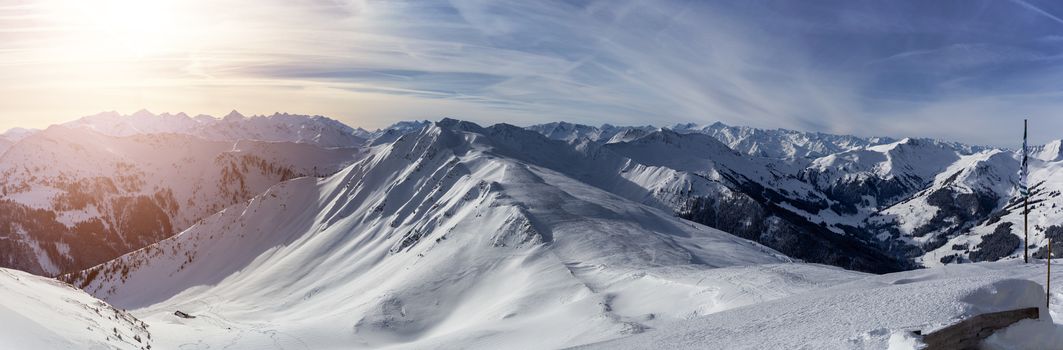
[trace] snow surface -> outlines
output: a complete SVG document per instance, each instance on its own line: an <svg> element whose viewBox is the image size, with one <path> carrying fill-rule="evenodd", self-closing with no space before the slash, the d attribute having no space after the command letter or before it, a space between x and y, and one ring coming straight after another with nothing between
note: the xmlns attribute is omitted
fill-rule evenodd
<svg viewBox="0 0 1063 350"><path fill-rule="evenodd" d="M23 128L15 127L17 128L12 128L6 131L0 135L0 139L5 139L11 142L17 142L41 130Z"/></svg>
<svg viewBox="0 0 1063 350"><path fill-rule="evenodd" d="M99 267L99 277L80 280L88 291L137 314L153 325L160 343L179 345L192 338L216 345L236 341L249 347L272 343L273 336L312 348L404 346L429 347L455 343L474 348L491 348L499 344L536 343L547 349L603 340L640 331L660 323L696 316L810 289L860 274L818 265L756 265L784 263L791 260L760 245L637 204L551 171L500 156L491 144L458 141L481 136L454 128L434 127L375 150L372 156L327 179L304 178L282 183L247 203L229 208L173 238ZM202 316L192 321L174 319L174 309ZM789 281L786 288L775 288L775 281ZM662 296L673 296L657 302L644 301Z"/></svg>
<svg viewBox="0 0 1063 350"><path fill-rule="evenodd" d="M105 303L70 285L47 278L31 275L20 271L0 268L0 338L0 349L139 349L153 343L145 324L123 311L115 309Z"/></svg>
<svg viewBox="0 0 1063 350"><path fill-rule="evenodd" d="M591 344L597 348L742 348L886 348L897 335L914 329L929 330L973 314L1043 304L1045 294L1035 282L1044 274L1041 266L1011 262L963 265L878 276L795 261L761 245L674 216L608 190L615 179L598 177L595 184L577 180L584 170L605 165L623 179L683 178L677 170L633 162L617 152L635 156L652 147L728 150L684 135L661 133L606 147L583 143L547 158L516 144L551 151L556 143L538 143L521 129L504 126L483 128L470 123L447 120L373 148L365 158L327 179L303 178L280 183L250 200L228 208L176 236L71 277L92 294L131 312L150 325L159 348L199 347L268 348L558 348ZM686 161L690 171L707 172L728 164L725 159L714 163ZM198 317L186 320L172 315L177 309ZM1055 297L1052 310L1058 313L1061 297Z"/></svg>
<svg viewBox="0 0 1063 350"><path fill-rule="evenodd" d="M5 138L1 137L0 138L0 156L2 156L14 143L14 142Z"/></svg>
<svg viewBox="0 0 1063 350"><path fill-rule="evenodd" d="M18 260L25 264L12 266L48 276L72 271L72 267L85 268L167 237L228 206L247 199L284 180L299 176L323 176L335 173L366 154L359 148L326 148L306 143L250 141L210 141L184 134L161 134L121 136L109 136L86 129L53 126L22 139L0 156L0 199L54 213L57 222L68 227L99 222L104 231L112 232L133 246L119 248L116 253L85 263L77 256L52 249L26 256L29 252L10 251L0 252L0 257ZM166 212L159 225L173 228L139 243L133 243L146 234L127 229L134 219L125 214L133 207L122 204L130 198L149 198ZM11 247L39 247L55 244L54 233L38 229L19 237L22 244ZM95 242L101 245L120 242ZM46 243L41 237L53 237Z"/></svg>
<svg viewBox="0 0 1063 350"><path fill-rule="evenodd" d="M1051 323L1063 315L1063 300L1060 287L1055 288L1051 314L1044 304L1045 292L1043 287L1044 265L1010 261L1000 263L968 264L874 276L870 275L823 289L729 310L690 320L676 322L644 333L584 347L590 349L647 349L651 348L690 349L718 348L739 349L894 349L905 343L910 346L919 345L913 341L904 341L907 332L917 330L927 333L973 315L1029 307L1040 307L1042 318L1036 321L1025 321L1011 327L987 340L991 345L1003 341L1005 349L1062 349L1063 342L1051 342L1063 336L1063 325ZM1054 274L1053 282L1063 281L1063 274Z"/></svg>
<svg viewBox="0 0 1063 350"><path fill-rule="evenodd" d="M96 297L132 312L126 314L64 284L0 269L0 348L139 348L132 336L150 339L154 348L320 349L379 348L758 348L910 348L920 346L911 330L929 331L975 314L1044 304L1042 261L1026 265L1011 261L958 265L883 275L872 275L797 261L766 247L675 216L675 206L694 195L716 198L740 195L732 179L742 178L776 191L828 202L820 186L868 178L899 179L912 187L897 204L866 197L856 214L805 211L787 202L777 204L814 222L856 224L866 218L900 226L901 239L919 243L909 235L939 213L927 198L936 190L1000 194L1002 207L1013 191L1016 154L928 140L869 139L781 130L685 125L668 129L552 123L527 129L502 124L486 128L455 120L401 123L375 132L350 128L326 118L284 115L248 118L234 112L223 118L138 112L130 116L103 114L33 134L0 155L0 169L11 179L40 181L5 198L46 209L58 192L55 181L132 172L145 190L172 187L181 204L218 198L211 169L250 156L326 177L299 178L277 184L268 177L243 177L249 195L213 215L178 215L188 229L175 236L67 278ZM1020 322L985 341L988 348L1051 349L1059 344L1063 279L1057 273L1042 320ZM1055 206L1062 183L1051 177L1063 164L1046 155L1031 163L1039 207ZM986 223L949 238L975 245L996 226ZM60 221L72 223L100 214L98 207L57 212ZM368 145L366 149L320 147L353 143ZM208 143L187 135L190 131L213 135ZM801 173L820 173L812 182L798 178ZM1017 222L1013 212L1002 215L1001 222ZM1037 225L1053 224L1046 210ZM175 317L175 310L195 315L193 319Z"/></svg>
<svg viewBox="0 0 1063 350"><path fill-rule="evenodd" d="M841 152L894 141L893 139L879 137L863 138L854 136L795 131L783 129L760 129L736 126L729 126L719 122L708 125L688 124L678 124L668 128L672 131L687 134L704 134L715 138L732 149L750 156L802 161ZM616 126L605 124L599 127L561 122L532 125L527 128L553 139L573 142L582 139L605 143L629 142L661 128L651 126Z"/></svg>

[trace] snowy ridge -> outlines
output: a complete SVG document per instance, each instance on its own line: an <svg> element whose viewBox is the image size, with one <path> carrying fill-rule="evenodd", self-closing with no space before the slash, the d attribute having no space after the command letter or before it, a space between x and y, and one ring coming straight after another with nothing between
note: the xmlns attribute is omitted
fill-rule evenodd
<svg viewBox="0 0 1063 350"><path fill-rule="evenodd" d="M427 127L429 127L434 123L427 121L402 121L383 129L379 129L369 134L370 145L374 146L393 142L400 137L406 134L420 131Z"/></svg>
<svg viewBox="0 0 1063 350"><path fill-rule="evenodd" d="M147 349L154 343L147 325L124 311L118 310L78 289L64 283L14 270L0 268L0 319L5 327L0 327L0 347L8 349Z"/></svg>
<svg viewBox="0 0 1063 350"><path fill-rule="evenodd" d="M1018 158L1014 151L925 139L864 138L817 133L732 127L719 123L706 126L682 124L655 132L641 127L594 127L563 123L549 123L527 128L550 137L587 148L586 142L601 144L612 153L631 159L640 188L655 188L642 202L673 210L677 215L782 249L802 240L784 239L814 234L829 240L839 238L858 241L848 246L867 246L900 259L926 265L972 261L991 261L1019 256L1023 252L1014 235L1021 230L1016 201ZM1063 234L1063 221L1054 220L1052 215L1062 203L1055 203L1061 189L1050 178L1051 170L1035 170L1031 182L1039 183L1034 208L1045 210L1031 239L1034 250L1043 250L1046 235ZM1054 168L1061 159L1059 141L1031 147L1032 169ZM706 142L677 141L676 134L707 135L723 143L705 149ZM830 261L802 248L785 253L816 261ZM612 139L614 130L627 130L641 136L620 141ZM775 223L757 227L741 222ZM641 167L655 167L651 176ZM724 150L722 146L737 150L738 154ZM609 189L617 193L631 193L621 189ZM678 170L674 175L662 169Z"/></svg>
<svg viewBox="0 0 1063 350"><path fill-rule="evenodd" d="M232 204L245 200L278 182L300 176L323 176L333 173L362 156L358 149L333 148L327 149L308 144L245 141L233 142L209 141L181 134L134 135L123 137L108 136L85 129L54 126L19 141L0 157L0 235L12 238L0 241L0 266L12 267L39 274L51 275L80 270L165 238L189 226L196 221Z"/></svg>
<svg viewBox="0 0 1063 350"><path fill-rule="evenodd" d="M941 237L939 246L935 245L920 259L924 265L933 266L949 263L1021 258L1024 254L1023 243L1023 204L1017 190L1018 175L1011 171L1019 165L1018 156L1014 153L1009 152L995 157L998 162L988 163L980 169L978 180L986 186L984 190L972 192L980 195L976 197L987 204L981 206L987 208L988 215L979 220L973 220L971 227L958 233ZM1048 237L1053 237L1055 250L1063 248L1063 222L1057 219L1063 208L1063 182L1057 180L1059 171L1063 171L1063 161L1044 162L1037 159L1030 159L1030 182L1031 186L1029 224L1029 250L1031 257L1040 258L1047 256Z"/></svg>
<svg viewBox="0 0 1063 350"><path fill-rule="evenodd" d="M890 138L880 137L861 138L855 136L796 131L783 129L764 129L730 126L717 122L709 125L700 125L692 123L674 125L668 128L674 132L688 134L693 133L709 135L733 149L750 156L792 160L812 159L832 154L896 141ZM555 122L530 126L527 129L538 132L550 138L565 141L573 141L582 138L604 143L610 143L630 141L645 134L662 129L654 126L615 126L607 124L598 127L562 122Z"/></svg>
<svg viewBox="0 0 1063 350"><path fill-rule="evenodd" d="M652 126L615 126L608 124L604 124L599 127L563 122L551 122L553 123L540 124L527 127L527 129L537 132L551 139L559 140L569 142L577 141L581 139L607 143L628 141L658 129Z"/></svg>
<svg viewBox="0 0 1063 350"><path fill-rule="evenodd" d="M763 246L634 203L551 170L506 156L505 141L473 124L446 121L373 150L372 155L328 179L305 178L282 183L246 203L231 207L174 237L72 277L71 281L121 307L140 308L147 320L163 320L175 308L223 323L173 327L218 342L238 336L248 347L265 338L264 333L285 334L285 340L311 347L464 344L468 347L490 347L498 341L534 341L544 347L558 347L602 340L642 331L654 325L807 290L850 273L827 267L798 265L761 269L740 266L786 262L791 260ZM739 275L754 270L768 279L803 270L808 277L793 282L801 288L779 290L771 288L720 298L741 286L722 277ZM645 295L671 295L689 302L645 303ZM717 269L722 282L703 285L695 279ZM306 338L306 328L327 336ZM258 324L238 316L254 314ZM536 335L545 332L556 335L547 340Z"/></svg>
<svg viewBox="0 0 1063 350"><path fill-rule="evenodd" d="M784 159L795 159L816 158L832 154L896 141L890 138L882 137L863 138L847 135L837 135L822 133L796 131L784 129L761 129L737 126L730 126L717 122L706 126L691 123L685 124L678 124L672 127L674 131L685 133L701 133L712 136L732 148L749 155L764 157Z"/></svg>
<svg viewBox="0 0 1063 350"><path fill-rule="evenodd" d="M33 129L21 128L15 127L17 128L12 128L6 131L0 135L0 139L5 139L13 143L21 140L41 130Z"/></svg>
<svg viewBox="0 0 1063 350"><path fill-rule="evenodd" d="M366 139L355 134L356 130L338 121L321 116L307 116L278 113L268 116L256 116L246 117L235 110L221 118L204 115L191 117L183 113L173 114L165 113L156 115L146 110L141 110L129 115L122 115L116 112L106 112L81 118L62 125L73 128L86 128L106 135L117 136L126 136L143 134L174 133L190 135L216 141L229 141L248 140L308 143L324 147L350 147L362 145Z"/></svg>
<svg viewBox="0 0 1063 350"><path fill-rule="evenodd" d="M833 154L814 160L799 176L830 196L847 203L851 208L847 210L855 213L855 206L879 206L891 204L929 185L935 176L960 159L961 154L950 146L936 141L907 138L896 142Z"/></svg>
<svg viewBox="0 0 1063 350"><path fill-rule="evenodd" d="M1063 160L1063 140L1054 140L1044 145L1040 145L1029 147L1029 156L1046 162L1050 162Z"/></svg>
<svg viewBox="0 0 1063 350"><path fill-rule="evenodd" d="M725 126L719 123L706 126L687 124L669 128L612 126L593 127L562 122L520 128L503 124L487 127L450 120L443 123L462 125L501 155L557 172L624 198L773 247L793 257L865 271L883 272L912 268L912 262L925 263L924 255L960 235L966 235L1003 208L1014 194L1008 151L923 139L886 139ZM196 167L223 167L222 174L185 178L159 163L148 169L121 170L129 165L95 157L69 157L69 151L92 144L86 143L41 160L31 151L8 163L9 169L23 174L4 180L8 185L5 198L29 209L56 212L55 221L73 231L58 236L84 236L75 225L97 217L112 215L113 208L86 206L55 209L55 201L73 182L84 188L108 174L124 174L143 182L137 191L117 191L126 196L145 196L161 209L176 205L176 209L162 210L169 223L157 219L149 237L122 244L134 248L151 243L198 220L230 204L249 198L276 182L297 175L326 175L364 154L347 149L324 150L317 145L353 142L380 149L432 126L428 121L401 122L373 132L351 128L328 118L281 114L248 118L234 112L224 118L138 112L129 116L105 113L72 122L79 130L92 129L118 134L169 139L188 137L186 133L206 133L228 145L190 151L197 160L220 154L212 163L196 161ZM0 263L44 274L70 271L70 256L99 263L104 258L70 250L71 245L58 237L42 240L13 227L7 234L16 238L18 254L0 255ZM109 163L97 173L46 175L51 183L23 189L34 168L63 163L65 168L88 169ZM171 182L225 183L219 191L201 189L189 196L189 185L171 186ZM1052 159L1052 145L1034 148L1039 158ZM300 144L256 142L247 139L287 139ZM268 176L240 178L257 167ZM105 222L93 232L109 232L116 225ZM957 243L960 259L970 250ZM172 202L164 191L175 190ZM935 255L931 260L954 259ZM993 233L975 230L975 236ZM992 254L992 260L1006 255Z"/></svg>
<svg viewBox="0 0 1063 350"><path fill-rule="evenodd" d="M981 194L1011 192L1015 154L999 150L968 153L944 143L906 140L844 152L827 160L808 162L748 156L705 134L654 130L625 141L605 143L584 138L556 141L534 131L505 124L486 126L446 119L370 147L355 163L326 178L305 177L285 181L202 220L177 235L64 279L152 324L154 339L163 348L234 345L240 348L493 348L532 344L536 349L569 347L644 348L765 347L882 348L913 342L907 331L933 329L977 313L1043 305L1046 296L1035 282L1045 273L1040 266L1009 262L965 265L877 276L794 260L741 236L775 244L808 255L840 266L899 266L876 251L858 227L836 225L861 215L890 228L885 212L924 200L923 211L947 202L956 204L937 220L949 223L991 222L982 215L956 216L981 202ZM881 200L849 203L860 210L849 217L834 212L846 193L823 191L800 174L827 169L857 169L865 179L902 180L915 189L883 212L875 211ZM991 341L1055 344L1061 296L1057 283L1051 307L1042 311L1043 319L1014 326ZM927 236L984 238L977 227L969 234L945 228ZM929 242L883 232L883 241L925 246ZM749 226L753 231L723 232L675 216L738 228ZM1035 179L1048 179L1053 162L1032 163ZM233 151L261 150L274 144L236 144ZM1035 186L1035 198L1041 199L1053 185L1047 181ZM1030 328L1045 329L1045 339L1026 336ZM188 321L173 317L177 309L197 317ZM1010 206L1004 194L989 209ZM1014 219L1005 212L997 221ZM834 220L816 225L814 218Z"/></svg>
<svg viewBox="0 0 1063 350"><path fill-rule="evenodd" d="M14 142L5 138L0 137L0 156L2 156L14 143Z"/></svg>

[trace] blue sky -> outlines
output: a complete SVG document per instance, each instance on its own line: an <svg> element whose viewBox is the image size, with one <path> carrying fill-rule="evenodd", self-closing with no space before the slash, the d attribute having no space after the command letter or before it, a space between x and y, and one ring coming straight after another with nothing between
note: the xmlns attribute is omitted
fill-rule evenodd
<svg viewBox="0 0 1063 350"><path fill-rule="evenodd" d="M0 2L0 93L16 97L0 103L0 127L38 126L104 110L132 111L143 108L159 111L222 114L235 107L246 114L280 111L328 115L357 126L380 127L400 119L437 119L446 115L486 123L505 122L523 125L559 120L587 123L670 125L679 122L723 123L865 135L926 136L975 143L1016 146L1022 118L1031 118L1034 142L1063 137L1063 118L1054 116L1062 105L1063 3L1043 1L520 1L501 0L403 1L282 0L150 1L111 0L90 8L62 0Z"/></svg>

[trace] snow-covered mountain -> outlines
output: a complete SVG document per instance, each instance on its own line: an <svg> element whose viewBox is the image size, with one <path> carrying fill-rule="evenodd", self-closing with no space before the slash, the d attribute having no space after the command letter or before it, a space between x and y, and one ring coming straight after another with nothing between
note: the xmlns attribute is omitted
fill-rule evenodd
<svg viewBox="0 0 1063 350"><path fill-rule="evenodd" d="M1054 140L1044 145L1036 145L1029 148L1029 156L1046 162L1051 162L1063 160L1063 140Z"/></svg>
<svg viewBox="0 0 1063 350"><path fill-rule="evenodd" d="M33 133L37 132L37 130L28 129L20 128L12 128L3 133L0 133L0 155L3 155L11 146L17 142Z"/></svg>
<svg viewBox="0 0 1063 350"><path fill-rule="evenodd" d="M419 131L432 125L433 123L429 121L401 121L386 128L380 129L377 130L368 134L369 145L373 146L385 144L393 142L403 135Z"/></svg>
<svg viewBox="0 0 1063 350"><path fill-rule="evenodd" d="M434 348L565 347L592 344L605 348L699 348L738 344L787 348L806 343L828 348L883 348L901 340L916 342L909 331L932 329L978 313L1044 305L1045 295L1035 282L1045 271L1013 263L969 265L928 272L924 270L877 276L822 265L798 263L771 248L677 217L664 202L677 194L655 194L657 189L690 184L686 191L712 190L743 195L758 183L762 193L778 193L763 205L784 208L786 192L817 190L796 176L800 166L737 153L710 136L658 130L628 142L555 141L528 130L504 124L489 127L453 120L445 120L370 149L367 156L332 177L288 180L197 223L180 234L64 279L117 306L128 309L151 326L155 342L163 347L232 345L241 348ZM1052 327L1051 321L1014 326L1015 332ZM1041 313L1059 312L1058 300ZM176 310L193 315L194 319L175 318ZM743 183L750 188L730 189Z"/></svg>
<svg viewBox="0 0 1063 350"><path fill-rule="evenodd" d="M680 182L662 176L650 181L659 184L675 183L679 185L653 193L672 211L678 216L727 231L742 237L755 240L792 256L814 262L825 263L863 271L886 272L911 268L901 259L896 259L879 251L861 237L854 237L819 224L818 215L828 209L829 198L814 187L793 175L799 169L789 162L759 157L750 157L735 151L708 135L696 134L680 134L666 129L648 134L633 141L607 144L605 148L646 165L674 169L691 176ZM715 188L709 191L694 189Z"/></svg>
<svg viewBox="0 0 1063 350"><path fill-rule="evenodd" d="M916 192L927 187L934 177L958 160L963 154L950 146L936 141L912 139L907 138L899 141L833 154L813 160L809 166L801 171L800 177L840 203L833 209L840 214L856 213L859 207L868 207L875 208L891 204Z"/></svg>
<svg viewBox="0 0 1063 350"><path fill-rule="evenodd" d="M50 275L80 270L161 240L228 206L248 199L276 183L300 176L321 176L332 174L362 155L358 148L323 148L310 144L252 141L210 141L183 134L136 134L121 137L104 135L87 129L54 126L21 139L0 157L0 265L39 274Z"/></svg>
<svg viewBox="0 0 1063 350"><path fill-rule="evenodd" d="M154 343L147 324L137 319L125 311L115 308L70 285L54 280L15 270L0 268L0 324L0 349L150 349Z"/></svg>
<svg viewBox="0 0 1063 350"><path fill-rule="evenodd" d="M322 116L309 116L278 113L268 116L256 116L246 117L235 110L221 118L204 115L191 117L183 113L173 114L154 114L146 110L141 110L129 115L122 115L116 112L106 112L81 118L62 125L72 128L86 128L109 136L126 136L142 134L175 133L190 135L214 141L226 141L249 140L304 143L325 147L352 147L362 145L367 139L356 134L357 130L338 121Z"/></svg>
<svg viewBox="0 0 1063 350"><path fill-rule="evenodd" d="M211 321L159 326L159 342L195 338L226 342L237 338L245 346L278 340L312 348L404 346L427 347L449 344L481 348L522 341L549 348L606 340L689 317L806 290L855 273L815 265L749 266L789 262L789 258L769 248L631 201L523 158L527 154L510 146L529 132L507 125L484 128L468 123L447 120L371 150L371 155L328 179L303 178L281 183L249 201L232 206L171 238L68 278L91 293L123 308L142 308L148 322L162 321L177 309ZM710 274L722 282L752 272L764 277L757 292L747 293L748 284L737 280L701 285L698 279ZM770 282L794 274L810 276L778 290Z"/></svg>
<svg viewBox="0 0 1063 350"><path fill-rule="evenodd" d="M647 127L595 127L553 122L527 128L552 138L576 144L582 139L640 163L701 177L712 184L695 184L698 180L678 182L655 176L643 177L641 183L657 183L653 196L658 207L672 210L676 215L755 240L796 257L853 268L835 259L817 256L806 249L790 250L811 236L845 240L848 247L868 246L886 255L924 265L971 261L991 261L1021 255L1021 213L1016 202L1019 160L1015 151L925 139L862 138L850 136L726 126L720 123L704 126L685 124L657 130ZM1060 158L1060 141L1031 147L1032 169L1036 169L1031 178L1035 186L1034 208L1044 210L1030 239L1035 250L1043 249L1045 239L1063 225L1063 220L1051 220L1059 193L1063 191L1050 180ZM688 146L675 135L710 136L722 144L706 148L704 140ZM768 239L759 235L778 231L778 227L787 227L784 239ZM618 128L640 135L630 139L614 140ZM852 255L853 249L843 249L842 255ZM683 186L668 190L669 183ZM647 149L632 151L635 144ZM816 243L810 246L832 246Z"/></svg>
<svg viewBox="0 0 1063 350"><path fill-rule="evenodd" d="M0 137L0 155L1 155L7 151L14 143L15 142L2 137Z"/></svg>
<svg viewBox="0 0 1063 350"><path fill-rule="evenodd" d="M671 129L683 133L701 133L715 137L732 148L748 155L773 158L790 159L801 159L816 158L836 153L858 149L876 145L894 142L896 140L885 137L873 137L865 138L847 135L838 135L814 132L806 132L783 129L761 129L738 126L730 126L717 122L709 125L700 125L691 123L674 125Z"/></svg>
<svg viewBox="0 0 1063 350"><path fill-rule="evenodd" d="M41 130L23 128L15 127L17 128L12 128L6 131L0 135L0 139L4 139L12 143L17 142Z"/></svg>
<svg viewBox="0 0 1063 350"><path fill-rule="evenodd" d="M668 128L611 126L593 127L561 122L520 128L504 125L486 127L450 120L444 124L469 132L496 146L495 153L554 171L612 194L767 245L792 257L865 271L884 272L949 261L966 261L984 237L997 237L993 219L1013 212L1017 159L1012 151L922 139L863 138L782 130L764 130L715 124L704 126L686 124ZM380 149L432 127L428 121L401 122L372 132L349 127L328 118L280 114L248 118L235 113L223 118L139 112L126 116L106 112L70 123L74 130L101 130L101 138L159 140L154 149L184 146L187 152L156 157L173 166L176 156L194 158L196 166L175 171L153 163L145 157L135 161L116 160L109 150L144 147L130 142L102 147L112 141L87 140L71 145L53 130L14 133L26 138L26 146L10 145L13 156L0 158L0 167L6 167L4 198L12 213L39 210L31 217L56 215L45 221L66 227L50 238L28 237L23 226L8 227L8 244L4 265L47 275L87 266L73 261L96 263L165 237L226 206L250 198L270 185L295 175L326 175L360 156L352 149L326 149L318 146L353 142ZM236 186L240 181L218 157L235 155L232 144L259 159L240 163L269 163L265 168L238 166L246 184ZM137 235L118 234L121 248L92 246L91 252L70 252L70 240L114 241L115 232L133 230ZM149 228L120 223L132 208L142 209L159 207ZM1039 165L1058 161L1058 142L1032 148ZM101 177L118 184L128 170L131 162L140 187L127 191L123 186L101 187ZM61 198L85 196L86 188L103 193L88 206L62 204ZM195 133L215 139L199 149L167 142L193 142ZM974 255L976 260L994 260L1022 252L1015 250ZM62 164L70 170L62 174L34 173L35 168L55 167L47 164ZM103 204L105 196L152 205ZM188 192L190 182L215 186ZM267 143L248 139L292 140L300 143ZM62 148L42 157L34 149ZM1042 226L1063 225L1046 218ZM279 168L290 168L292 174L278 174ZM188 169L198 169L195 176L184 176ZM1056 190L1047 189L1042 195L1050 198ZM32 189L22 187L32 182L39 184ZM174 191L172 204L166 191Z"/></svg>
<svg viewBox="0 0 1063 350"><path fill-rule="evenodd" d="M615 126L608 124L604 124L599 127L563 122L551 122L553 123L540 124L527 127L527 129L540 133L549 138L559 140L570 142L582 139L607 143L629 141L653 131L658 130L658 128L651 126Z"/></svg>
<svg viewBox="0 0 1063 350"><path fill-rule="evenodd" d="M926 254L918 258L921 263L928 266L975 261L991 261L1008 258L1021 258L1023 254L1024 229L1023 203L1017 192L1018 175L1012 171L1019 166L1018 156L1011 152L992 151L985 154L973 165L951 175L938 185L928 190L926 198L904 207L898 207L890 212L899 213L920 211L926 214L901 216L899 231L917 241L925 241ZM1029 200L1029 252L1032 257L1046 257L1048 236L1054 239L1054 249L1063 249L1063 222L1057 218L1063 209L1063 183L1057 180L1059 171L1063 170L1063 161L1057 160L1047 162L1031 158L1030 165L1031 196ZM943 235L938 227L950 228L954 226L959 227Z"/></svg>
<svg viewBox="0 0 1063 350"><path fill-rule="evenodd" d="M836 135L823 133L805 132L782 129L761 129L737 126L730 126L718 122L708 125L702 125L691 123L674 125L668 129L678 133L697 133L712 136L734 150L751 156L793 160L811 159L837 153L895 141L894 139L883 137L873 137L865 138L847 135ZM553 139L571 141L582 138L603 143L629 141L660 128L652 126L616 126L605 124L599 127L561 122L555 122L530 126L527 128Z"/></svg>

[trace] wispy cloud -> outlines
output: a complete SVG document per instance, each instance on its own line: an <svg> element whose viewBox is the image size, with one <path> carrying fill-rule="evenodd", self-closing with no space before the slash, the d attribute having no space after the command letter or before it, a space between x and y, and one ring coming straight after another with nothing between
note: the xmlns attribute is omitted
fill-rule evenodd
<svg viewBox="0 0 1063 350"><path fill-rule="evenodd" d="M1063 19L1036 6L1025 1L1021 0L1012 0L1010 1L1036 13L1059 24L1063 24Z"/></svg>
<svg viewBox="0 0 1063 350"><path fill-rule="evenodd" d="M51 13L70 3L63 0L41 0L63 6L0 6L0 66L19 68L0 71L0 93L18 98L0 100L0 127L24 124L29 116L48 123L99 110L147 108L219 113L235 107L253 114L278 110L331 115L357 125L375 127L400 119L456 116L484 122L532 123L564 119L583 123L656 124L696 121L867 134L941 136L973 142L1002 143L1009 139L993 127L1011 122L1009 111L1047 112L1057 105L1054 82L1063 76L1054 65L1063 48L1046 39L1061 35L1056 15L1027 2L816 2L640 1L636 0L580 1L453 0L449 1L249 0L160 1L151 14L166 17L166 27L123 34L130 27L87 22ZM948 124L987 126L984 130L936 127Z"/></svg>

